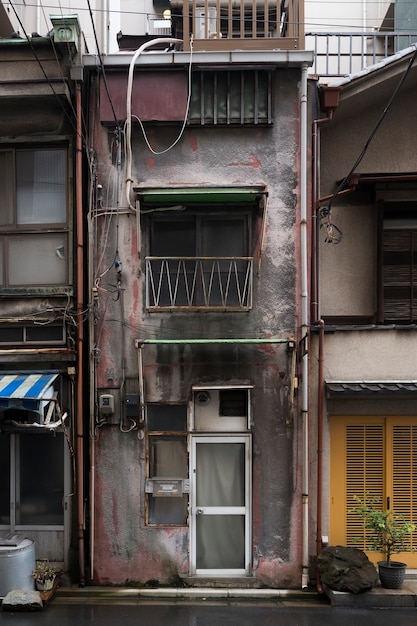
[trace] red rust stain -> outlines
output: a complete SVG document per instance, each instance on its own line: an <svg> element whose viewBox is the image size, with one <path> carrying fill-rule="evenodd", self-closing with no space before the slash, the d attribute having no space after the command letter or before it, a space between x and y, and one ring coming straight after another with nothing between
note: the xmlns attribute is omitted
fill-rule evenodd
<svg viewBox="0 0 417 626"><path fill-rule="evenodd" d="M196 152L198 148L197 139L194 133L190 133L189 136L189 143L192 151L195 152Z"/></svg>
<svg viewBox="0 0 417 626"><path fill-rule="evenodd" d="M150 171L154 170L155 166L155 160L153 157L149 157L146 159L148 170Z"/></svg>
<svg viewBox="0 0 417 626"><path fill-rule="evenodd" d="M118 527L117 508L118 499L116 494L113 491L112 496L112 516L114 533L117 535L119 530Z"/></svg>
<svg viewBox="0 0 417 626"><path fill-rule="evenodd" d="M229 164L232 166L251 167L258 169L262 166L258 158L253 154L251 154L248 162L237 162Z"/></svg>

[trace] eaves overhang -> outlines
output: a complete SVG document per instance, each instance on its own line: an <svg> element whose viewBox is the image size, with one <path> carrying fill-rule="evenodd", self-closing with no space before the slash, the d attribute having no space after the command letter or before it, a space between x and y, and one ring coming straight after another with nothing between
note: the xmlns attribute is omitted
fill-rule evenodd
<svg viewBox="0 0 417 626"><path fill-rule="evenodd" d="M263 184L251 185L208 186L203 184L196 186L179 186L173 185L169 187L135 187L134 191L138 199L145 205L162 205L168 203L185 204L189 203L196 204L209 204L228 203L247 204L252 205L258 202L261 197L267 195L267 187Z"/></svg>
<svg viewBox="0 0 417 626"><path fill-rule="evenodd" d="M314 52L309 50L297 50L249 51L235 50L237 51L223 51L215 52L207 51L201 52L161 51L147 52L140 55L134 65L144 67L182 67L190 65L197 67L242 66L246 67L255 66L267 66L279 68L300 68L303 64L312 65L314 58ZM83 64L85 68L100 68L102 63L105 69L128 69L135 52L130 51L111 54L101 57L101 63L97 55L87 54L83 56Z"/></svg>
<svg viewBox="0 0 417 626"><path fill-rule="evenodd" d="M341 397L363 395L369 395L374 396L375 394L394 395L408 395L417 393L417 380L388 380L382 381L350 380L342 381L325 381L326 393L328 398L334 399Z"/></svg>
<svg viewBox="0 0 417 626"><path fill-rule="evenodd" d="M340 94L340 100L341 104L353 97L365 93L392 93L394 87L417 51L417 43L403 50L357 72L329 82L327 85L333 88L339 87L341 89ZM417 63L415 62L412 68L413 73L417 71Z"/></svg>

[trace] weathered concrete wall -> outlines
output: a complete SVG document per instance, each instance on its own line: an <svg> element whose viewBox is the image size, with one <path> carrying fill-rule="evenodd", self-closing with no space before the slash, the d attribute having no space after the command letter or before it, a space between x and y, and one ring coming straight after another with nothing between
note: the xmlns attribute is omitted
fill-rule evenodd
<svg viewBox="0 0 417 626"><path fill-rule="evenodd" d="M199 185L266 184L269 191L265 238L259 275L255 277L252 311L239 313L146 313L144 307L144 267L139 268L137 222L134 215L123 213L125 198L120 201L120 214L110 216L108 210L116 207L117 173L114 158L114 134L97 124L96 145L99 167L98 182L103 185L103 216L97 219L96 273L99 296L96 330L97 390L114 391L119 398L125 377L137 382L138 365L135 339L154 338L279 337L285 339L297 336L299 279L297 270L299 195L299 71L286 69L277 72L274 115L275 123L271 128L187 128L180 142L170 152L157 156L148 151L138 127L133 132L133 176L135 183L165 187L190 184ZM255 346L147 346L143 347L145 399L152 402L189 402L191 385L210 381L243 382L253 385L253 569L259 583L275 586L298 586L300 573L301 431L297 409L290 413L289 400L291 381L290 357L285 344ZM188 570L188 527L155 528L145 527L144 482L146 465L145 442L140 431L122 432L118 424L119 404L112 422L97 429L95 445L95 501L94 578L99 583L122 583L128 579L143 582L151 578L167 579L174 573L186 574ZM148 128L148 137L155 151L163 150L177 138L178 127L154 127ZM118 277L113 265L116 251L123 266L118 290ZM142 256L146 246L146 222L143 218Z"/></svg>
<svg viewBox="0 0 417 626"><path fill-rule="evenodd" d="M324 228L319 230L319 315L326 321L322 358L324 381L404 381L416 378L416 330L401 330L388 326L374 326L377 303L377 200L401 201L415 199L415 183L400 188L382 184L342 196L332 203L332 223L343 231L343 239L338 245L326 244ZM335 113L333 121L321 127L321 195L333 194L339 183L351 170L401 78L402 74L383 70L377 75L357 80L343 87L340 106ZM322 451L321 483L317 486L322 492L322 535L330 536L330 442L329 419L331 415L358 416L415 415L415 399L397 394L345 394L329 399L324 388L319 386L319 335L313 334L310 357L311 457L311 512L315 516L317 473L317 449ZM355 171L361 173L401 173L417 171L415 147L417 136L412 116L417 87L415 73L411 71ZM322 443L318 443L320 420L323 428ZM318 414L321 393L323 402L322 415Z"/></svg>
<svg viewBox="0 0 417 626"><path fill-rule="evenodd" d="M376 207L378 199L393 200L413 199L414 191L395 191L381 186L374 191L370 187L367 192L347 194L334 201L332 207L332 223L343 231L343 241L337 245L326 244L324 227L319 231L320 301L320 315L324 317L344 316L369 317L376 313L377 221ZM383 92L380 84L356 95L352 87L353 94L343 98L332 122L323 126L321 132L321 196L334 193L338 184L349 172L365 145L398 82L391 79L387 83ZM413 106L417 93L417 84L413 72L408 77L371 142L363 159L354 171L361 173L393 173L417 171L416 143L417 131L413 118Z"/></svg>

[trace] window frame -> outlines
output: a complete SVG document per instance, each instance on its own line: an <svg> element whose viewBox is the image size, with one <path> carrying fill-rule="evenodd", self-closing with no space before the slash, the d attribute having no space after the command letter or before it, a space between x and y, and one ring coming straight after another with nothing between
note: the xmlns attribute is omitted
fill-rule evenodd
<svg viewBox="0 0 417 626"><path fill-rule="evenodd" d="M73 161L72 156L72 143L69 137L59 136L54 142L47 138L34 142L23 138L13 143L0 145L0 154L10 154L11 164L10 170L13 174L13 180L10 200L12 204L9 214L10 224L0 224L0 270L2 274L0 278L0 292L1 296L14 295L41 295L50 294L67 296L72 295L73 273L72 263L73 259L73 227L72 206L73 194L71 186ZM63 151L65 183L65 221L48 222L18 223L17 190L18 183L17 179L16 158L18 153L26 152L47 151ZM66 248L62 281L41 283L34 282L15 282L10 274L11 259L12 251L11 244L16 243L23 237L33 238L41 238L49 240L54 237L61 237ZM32 244L36 247L36 241Z"/></svg>
<svg viewBox="0 0 417 626"><path fill-rule="evenodd" d="M168 404L148 403L146 405L146 478L145 484L146 500L146 505L145 524L149 527L183 527L188 525L188 492L184 490L180 497L173 497L174 504L178 504L180 498L184 509L184 517L182 522L162 521L151 521L151 517L161 513L152 513L152 508L157 505L158 501L162 500L164 505L169 507L168 502L172 501L167 498L158 498L149 490L153 479L182 479L184 487L189 483L189 465L188 422L189 418L188 413L188 405L185 403L172 403ZM154 472L151 466L152 459L151 448L151 443L159 441L182 441L184 445L184 452L186 456L186 464L184 476L160 474ZM150 429L148 426L149 422L148 412L150 407L158 407L162 410L166 408L169 412L169 407L182 407L184 411L185 422L182 429L179 425L176 429L170 430L165 427L158 430L156 427ZM166 416L164 416L164 421L166 424Z"/></svg>
<svg viewBox="0 0 417 626"><path fill-rule="evenodd" d="M182 302L173 306L169 304L155 304L151 302L148 283L148 266L146 281L146 306L148 311L159 312L166 310L185 310L192 311L203 309L216 311L226 309L236 311L246 311L252 308L253 276L253 254L254 210L243 206L235 206L229 209L227 205L222 208L204 205L200 207L190 206L178 214L158 211L147 216L147 233L146 258L151 264L155 258L161 256L154 254L155 249L154 245L156 236L155 228L158 223L189 223L194 230L194 247L192 256L181 255L189 259L188 264L193 259L203 265L210 263L210 259L217 258L204 255L204 232L208 233L210 222L230 223L235 222L241 233L240 243L242 248L242 254L236 257L232 254L218 256L219 264L223 265L222 275L227 276L229 271L232 278L230 284L237 289L233 282L238 280L233 273L237 267L242 266L239 272L239 287L246 286L246 280L250 280L244 295L245 305L240 305L234 301L237 296L230 295L232 303L228 303L224 306L215 302L216 295L212 294L213 300L211 304L206 304L202 291L202 285L196 284L196 301L192 304ZM160 257L170 260L169 254ZM190 269L191 275L193 271L197 272L197 267ZM230 265L235 257L235 263L236 267Z"/></svg>
<svg viewBox="0 0 417 626"><path fill-rule="evenodd" d="M386 202L380 201L377 206L378 212L378 237L377 270L378 281L377 294L377 323L384 324L393 324L404 325L415 324L417 321L417 257L414 262L413 258L417 253L417 223L413 225L405 223L407 219L407 212L416 207L416 202L404 201L392 202ZM410 266L410 282L408 286L410 290L410 296L409 301L407 304L407 299L403 299L404 305L409 304L410 315L409 319L399 317L387 317L385 310L386 297L385 296L385 290L387 286L385 282L386 270L389 265L384 258L385 251L385 233L389 231L409 233L412 237L414 233L414 249L412 245L405 252L410 252L409 268ZM404 220L404 226L399 225L390 227L386 226L387 214L397 209L399 221ZM413 316L412 309L416 310L416 314ZM413 267L415 271L413 274Z"/></svg>

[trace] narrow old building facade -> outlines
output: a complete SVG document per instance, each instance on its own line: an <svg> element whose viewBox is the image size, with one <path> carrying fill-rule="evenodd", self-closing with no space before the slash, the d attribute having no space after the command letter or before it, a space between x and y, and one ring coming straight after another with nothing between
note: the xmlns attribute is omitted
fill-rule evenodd
<svg viewBox="0 0 417 626"><path fill-rule="evenodd" d="M86 55L83 63L88 76L90 140L94 160L88 222L90 259L89 284L93 314L90 325L91 447L89 539L91 579L99 584L157 580L161 583L183 579L193 584L224 584L227 578L239 585L283 587L309 585L307 403L300 374L307 376L306 357L307 261L306 219L308 175L307 142L308 99L306 74L313 55L303 50L302 3L293 2L284 10L279 1L245 7L243 14L230 2L196 8L183 2L170 2L170 12L159 15L157 27L170 27L163 37L127 32L119 34L119 52L100 59Z"/></svg>

